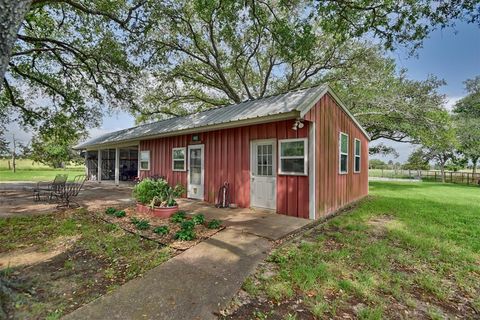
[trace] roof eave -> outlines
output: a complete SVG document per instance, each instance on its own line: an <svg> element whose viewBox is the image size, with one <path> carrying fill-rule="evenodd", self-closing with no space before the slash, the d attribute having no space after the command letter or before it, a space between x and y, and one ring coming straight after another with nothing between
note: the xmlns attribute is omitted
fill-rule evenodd
<svg viewBox="0 0 480 320"><path fill-rule="evenodd" d="M97 149L100 147L112 146L112 147L140 141L187 134L212 131L217 130L233 128L257 124L299 118L300 112L296 110L293 111L271 115L236 121L232 121L211 125L206 125L198 127L174 131L158 134L148 135L141 137L139 137L117 141L108 141L103 143L93 144L79 144L72 149L80 150L91 149Z"/></svg>

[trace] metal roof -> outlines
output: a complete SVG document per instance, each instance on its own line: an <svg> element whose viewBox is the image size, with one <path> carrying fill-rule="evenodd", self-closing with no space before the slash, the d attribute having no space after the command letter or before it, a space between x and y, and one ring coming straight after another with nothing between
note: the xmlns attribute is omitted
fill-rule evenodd
<svg viewBox="0 0 480 320"><path fill-rule="evenodd" d="M215 108L189 115L180 117L175 117L130 128L106 134L77 145L75 149L82 149L99 145L114 144L130 141L143 140L182 131L203 128L215 125L225 124L283 114L287 114L298 111L302 117L330 88L326 85L321 85L313 87L292 91L285 93L253 100L249 100L238 104Z"/></svg>

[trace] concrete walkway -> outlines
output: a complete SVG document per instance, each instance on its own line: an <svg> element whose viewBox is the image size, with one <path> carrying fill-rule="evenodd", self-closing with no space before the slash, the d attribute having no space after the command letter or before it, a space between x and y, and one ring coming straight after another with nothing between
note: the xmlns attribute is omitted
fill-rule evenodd
<svg viewBox="0 0 480 320"><path fill-rule="evenodd" d="M66 319L215 319L218 311L224 309L238 291L246 278L266 256L272 247L274 241L308 224L309 220L285 216L261 211L257 212L247 209L221 209L206 207L204 203L196 201L182 200L179 206L183 209L204 213L208 219L219 218L223 220L227 227L209 239L186 251L146 273L143 277L132 280L121 287L66 316Z"/></svg>
<svg viewBox="0 0 480 320"><path fill-rule="evenodd" d="M64 317L65 319L216 319L215 313L225 307L240 288L245 279L266 256L272 245L270 241L254 235L227 228L214 236L146 273L144 277L135 279L127 283L110 294L104 296Z"/></svg>

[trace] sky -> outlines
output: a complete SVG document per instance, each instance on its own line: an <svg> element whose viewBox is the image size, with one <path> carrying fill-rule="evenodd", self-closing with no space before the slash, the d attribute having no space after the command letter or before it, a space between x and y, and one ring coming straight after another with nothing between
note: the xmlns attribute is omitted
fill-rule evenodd
<svg viewBox="0 0 480 320"><path fill-rule="evenodd" d="M430 75L436 75L437 77L446 81L446 85L439 89L440 93L445 94L447 99L447 103L446 107L451 110L456 101L466 95L463 82L467 79L480 75L480 28L473 24L460 23L454 28L450 28L433 32L428 39L424 41L423 47L417 53L417 57L410 57L407 50L397 50L390 54L396 61L399 68L407 68L409 78L416 80L424 80ZM377 155L371 157L387 161L392 160L396 162L405 162L410 154L415 148L414 145L383 140L384 144L394 147L400 155L397 159L390 156L382 157Z"/></svg>
<svg viewBox="0 0 480 320"><path fill-rule="evenodd" d="M418 50L416 56L409 56L407 49L398 49L390 54L396 61L399 68L406 68L409 78L416 80L424 80L431 74L445 80L447 84L439 90L447 96L447 108L451 108L457 100L465 95L463 83L466 79L480 75L480 28L473 24L460 23L454 28L434 31L429 38L425 40L422 48ZM121 112L112 115L104 116L102 127L90 130L90 137L94 138L102 134L134 126L134 118L125 112ZM375 156L371 157L387 161L391 159L396 162L405 162L415 146L409 144L383 141L387 145L393 146L400 154L399 158ZM16 124L8 125L6 137L10 141L13 132L20 141L28 142L32 134L21 130Z"/></svg>

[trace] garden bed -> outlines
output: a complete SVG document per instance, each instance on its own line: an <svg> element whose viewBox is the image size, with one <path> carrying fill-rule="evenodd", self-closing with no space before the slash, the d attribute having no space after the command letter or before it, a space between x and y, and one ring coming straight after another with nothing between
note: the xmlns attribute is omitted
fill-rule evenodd
<svg viewBox="0 0 480 320"><path fill-rule="evenodd" d="M190 216L186 214L184 219L177 219L177 222L174 222L175 218L166 218L156 217L149 214L139 212L133 207L129 207L124 210L125 216L116 217L115 213L107 213L108 209L99 213L99 217L105 221L114 224L127 231L139 235L144 238L155 241L163 245L167 245L176 250L186 250L192 247L202 241L209 238L224 228L221 224L214 228L208 228L208 224L214 220L206 221L194 225L193 230L195 237L191 240L186 240L176 239L175 236L182 231L182 222L195 220L194 216ZM153 231L160 227L162 227L169 231L164 234ZM142 226L138 227L138 223L144 224ZM219 224L219 220L215 220Z"/></svg>
<svg viewBox="0 0 480 320"><path fill-rule="evenodd" d="M0 218L0 319L57 319L123 284L128 281L137 277L166 261L180 252L122 230L114 225L105 223L85 210L80 209L35 216Z"/></svg>

